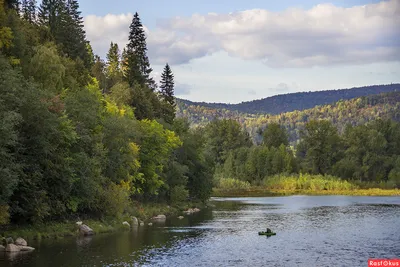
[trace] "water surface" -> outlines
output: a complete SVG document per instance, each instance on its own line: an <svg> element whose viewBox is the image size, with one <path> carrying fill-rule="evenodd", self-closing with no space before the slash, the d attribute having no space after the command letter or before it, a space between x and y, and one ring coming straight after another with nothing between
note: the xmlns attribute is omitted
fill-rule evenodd
<svg viewBox="0 0 400 267"><path fill-rule="evenodd" d="M213 207L203 210L197 214L187 216L182 220L170 217L165 224L144 227L134 231L99 235L84 239L68 238L60 240L43 240L39 243L30 243L38 249L33 253L10 255L0 255L0 266L30 266L34 267L51 266L367 266L367 258L400 258L400 197L312 196L291 196L285 197L231 198L212 198ZM264 230L267 226L278 234L272 237L258 236L257 232Z"/></svg>

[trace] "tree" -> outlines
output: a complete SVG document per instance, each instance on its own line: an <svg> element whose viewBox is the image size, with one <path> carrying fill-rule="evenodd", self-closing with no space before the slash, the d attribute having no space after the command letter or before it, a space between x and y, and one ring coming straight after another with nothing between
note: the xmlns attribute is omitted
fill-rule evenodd
<svg viewBox="0 0 400 267"><path fill-rule="evenodd" d="M170 123L174 120L175 116L175 110L176 106L174 94L174 76L169 65L168 66L168 62L165 67L161 76L160 89L160 95L163 102L163 109L162 116L166 122Z"/></svg>
<svg viewBox="0 0 400 267"><path fill-rule="evenodd" d="M23 0L21 5L22 7L23 18L27 21L31 23L34 23L36 20L36 0Z"/></svg>
<svg viewBox="0 0 400 267"><path fill-rule="evenodd" d="M267 146L269 148L273 147L278 148L282 143L285 147L289 144L288 137L286 130L281 126L277 123L270 123L264 131L263 134L263 145Z"/></svg>
<svg viewBox="0 0 400 267"><path fill-rule="evenodd" d="M5 0L5 6L10 9L12 9L18 12L19 12L20 2L19 0Z"/></svg>
<svg viewBox="0 0 400 267"><path fill-rule="evenodd" d="M120 55L118 44L116 43L111 42L109 50L107 54L107 59L106 74L108 82L107 83L107 89L111 88L112 87L121 80L122 76L121 68Z"/></svg>
<svg viewBox="0 0 400 267"><path fill-rule="evenodd" d="M141 22L137 11L134 16L130 25L129 42L127 46L126 56L127 60L127 80L132 87L134 83L142 85L146 85L154 91L155 87L155 83L153 79L150 75L152 71L147 54L146 36Z"/></svg>
<svg viewBox="0 0 400 267"><path fill-rule="evenodd" d="M318 174L325 174L330 172L333 165L337 162L340 157L341 149L341 141L336 128L332 124L331 122L323 120L319 121L313 120L306 124L300 135L301 136L301 140L298 146L298 156L302 159L302 163L304 170Z"/></svg>

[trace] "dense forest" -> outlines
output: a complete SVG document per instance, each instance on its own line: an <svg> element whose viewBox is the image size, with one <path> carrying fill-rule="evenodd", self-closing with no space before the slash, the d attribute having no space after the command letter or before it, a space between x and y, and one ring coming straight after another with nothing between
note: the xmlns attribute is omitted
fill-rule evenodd
<svg viewBox="0 0 400 267"><path fill-rule="evenodd" d="M310 92L301 92L278 95L262 99L244 102L237 104L211 103L201 102L194 102L182 99L178 99L178 103L180 104L182 110L191 109L191 106L195 106L213 109L218 109L236 112L254 114L278 114L298 110L299 111L312 108L319 105L331 104L340 100L346 100L374 94L387 93L396 91L400 91L400 84L389 84L387 85L377 85L351 88L347 89L329 90Z"/></svg>
<svg viewBox="0 0 400 267"><path fill-rule="evenodd" d="M147 53L146 36L139 16L136 12L126 34L129 38L128 45L121 50L116 43L111 43L105 60L94 54L85 32L77 0L43 0L38 6L35 0L0 0L0 224L39 223L78 217L105 218L118 218L125 214L131 214L138 202L173 204L190 200L205 201L210 197L213 187L220 177L229 177L256 183L275 174L303 172L334 175L351 180L385 182L397 187L400 174L400 125L391 120L373 120L380 117L399 119L399 93L342 101L330 106L320 106L310 110L292 112L276 116L264 115L244 120L240 123L231 119L214 120L202 127L190 127L190 120L176 117L177 104L174 94L174 74L167 62L158 84L152 77L152 70ZM249 129L253 129L263 140L258 144L253 142ZM294 149L289 145L297 134L300 141Z"/></svg>
<svg viewBox="0 0 400 267"><path fill-rule="evenodd" d="M24 1L0 0L0 218L0 222L34 223L83 215L100 218L106 216L117 217L133 208L132 201L159 201L171 203L189 198L204 201L210 196L212 175L204 148L204 140L198 132L191 130L185 120L175 118L174 78L170 65L166 65L159 84L150 77L152 71L147 54L146 37L138 14L136 13L127 32L129 43L121 52L117 44L111 43L105 61L93 53L89 42L86 38L77 0L43 0L38 7L34 0Z"/></svg>
<svg viewBox="0 0 400 267"><path fill-rule="evenodd" d="M211 156L216 160L215 177L217 181L222 182L227 179L234 179L258 185L267 183L277 175L286 175L304 173L319 175L329 175L338 177L351 181L359 183L381 184L387 187L400 187L400 124L391 120L379 119L357 126L347 125L344 131L341 135L337 129L329 120L309 120L300 132L300 142L294 149L289 144L288 134L285 128L277 123L270 123L262 133L262 144L256 145L251 143L247 132L240 128L239 123L233 120L215 120L206 126L209 146L212 150ZM330 190L323 187L321 189Z"/></svg>

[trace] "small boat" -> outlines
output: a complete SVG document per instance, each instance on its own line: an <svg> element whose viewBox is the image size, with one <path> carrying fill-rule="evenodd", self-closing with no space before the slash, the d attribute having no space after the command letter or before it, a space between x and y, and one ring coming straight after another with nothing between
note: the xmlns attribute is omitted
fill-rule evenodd
<svg viewBox="0 0 400 267"><path fill-rule="evenodd" d="M258 232L259 235L272 236L276 235L276 233L275 232L271 232L261 231L263 232Z"/></svg>

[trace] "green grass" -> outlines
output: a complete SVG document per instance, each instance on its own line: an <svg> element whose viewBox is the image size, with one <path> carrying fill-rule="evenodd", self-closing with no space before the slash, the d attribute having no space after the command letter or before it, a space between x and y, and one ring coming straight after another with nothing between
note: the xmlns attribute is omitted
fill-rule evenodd
<svg viewBox="0 0 400 267"><path fill-rule="evenodd" d="M227 187L220 186L213 189L213 196L219 197L250 196L278 196L302 194L307 195L342 195L365 196L400 196L400 189L385 189L385 184L380 184L380 188L366 188L364 185L361 189L359 184L355 184L332 176L312 175L304 174L287 176L279 175L265 179L261 186L235 187ZM229 184L234 184L236 183L230 180Z"/></svg>

